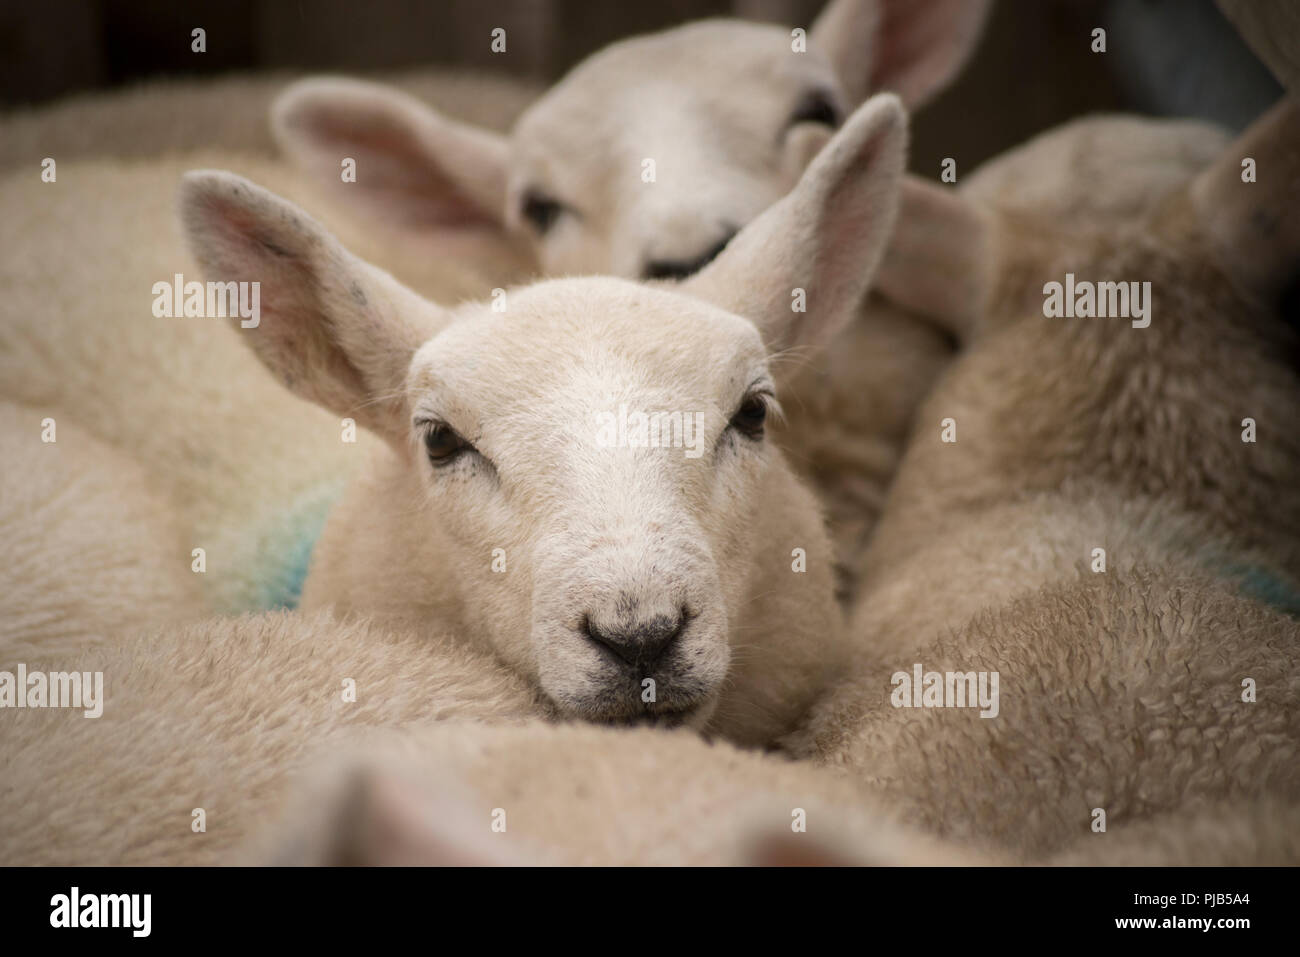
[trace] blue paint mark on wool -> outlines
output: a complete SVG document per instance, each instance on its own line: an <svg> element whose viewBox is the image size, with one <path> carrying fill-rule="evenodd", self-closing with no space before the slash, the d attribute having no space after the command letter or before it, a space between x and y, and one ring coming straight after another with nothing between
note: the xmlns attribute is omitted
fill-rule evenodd
<svg viewBox="0 0 1300 957"><path fill-rule="evenodd" d="M337 490L331 490L330 494L314 496L291 509L270 543L267 568L262 583L261 595L257 603L259 610L293 609L298 606L310 565L311 557L337 495Z"/></svg>
<svg viewBox="0 0 1300 957"><path fill-rule="evenodd" d="M1266 568L1258 565L1237 563L1228 563L1215 569L1219 575L1235 582L1245 595L1275 608L1293 617L1300 617L1300 588Z"/></svg>
<svg viewBox="0 0 1300 957"><path fill-rule="evenodd" d="M280 594L275 597L273 607L291 609L296 608L301 598L302 591L307 575L313 550L321 529L318 527L315 534L302 537L292 545L284 567L284 574Z"/></svg>

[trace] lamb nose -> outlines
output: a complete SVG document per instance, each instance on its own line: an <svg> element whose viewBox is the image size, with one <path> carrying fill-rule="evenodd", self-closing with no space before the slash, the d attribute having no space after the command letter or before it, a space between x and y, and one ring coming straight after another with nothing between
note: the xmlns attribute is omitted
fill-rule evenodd
<svg viewBox="0 0 1300 957"><path fill-rule="evenodd" d="M656 615L639 621L597 625L588 615L584 620L583 629L587 637L595 643L606 648L627 664L644 668L653 666L680 635L686 622L685 610L681 609L674 615Z"/></svg>

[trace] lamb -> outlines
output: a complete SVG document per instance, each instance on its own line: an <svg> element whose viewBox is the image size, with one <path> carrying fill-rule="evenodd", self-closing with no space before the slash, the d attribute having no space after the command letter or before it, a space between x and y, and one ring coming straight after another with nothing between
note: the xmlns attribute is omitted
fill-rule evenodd
<svg viewBox="0 0 1300 957"><path fill-rule="evenodd" d="M234 863L321 865L443 865L448 864L644 866L833 863L896 865L959 865L998 862L899 827L895 817L834 772L706 740L685 730L626 729L530 721L508 726L449 722L377 735L366 743L367 753L334 754L302 777L294 794L268 815L267 825L230 853Z"/></svg>
<svg viewBox="0 0 1300 957"><path fill-rule="evenodd" d="M422 723L457 719L505 724L551 713L524 681L491 658L422 622L419 627L336 620L327 613L306 617L285 611L201 621L153 632L145 631L72 655L57 654L26 660L29 668L102 672L106 691L102 716L92 719L62 709L1 710L5 774L0 781L0 864L160 865L220 863L261 830L267 817L315 760L363 741L378 728L418 728Z"/></svg>
<svg viewBox="0 0 1300 957"><path fill-rule="evenodd" d="M270 158L275 154L274 143L264 120L271 103L294 78L286 74L262 73L251 75L226 75L198 80L171 79L147 81L123 90L79 94L42 107L16 110L0 117L0 168L38 170L44 157L53 157L59 165L74 161L138 161L213 148L214 143L237 155ZM382 75L382 81L457 117L472 112L475 122L494 130L505 129L540 92L531 81L441 69L417 69Z"/></svg>
<svg viewBox="0 0 1300 957"><path fill-rule="evenodd" d="M1269 68L1288 91L1295 93L1300 85L1300 12L1282 0L1265 0L1249 3L1244 0L1218 0L1219 7L1238 30L1251 48Z"/></svg>
<svg viewBox="0 0 1300 957"><path fill-rule="evenodd" d="M205 165L234 169L312 205L359 253L378 260L423 294L449 300L486 296L511 266L511 248L500 242L460 243L454 260L408 243L386 243L371 231L353 230L281 161L274 159L262 115L286 77L235 78L199 83L156 83L123 92L90 96L0 118L0 163L8 167L0 191L0 395L32 410L22 435L38 439L43 417L83 428L119 458L133 459L180 533L157 533L156 555L146 565L157 578L127 588L120 573L110 578L122 596L152 594L159 601L157 618L146 602L120 601L115 606L136 616L109 615L93 634L166 620L162 582L184 580L171 601L181 604L196 585L202 590L196 616L294 605L299 597L308 555L326 514L371 441L363 430L354 441L346 424L286 394L237 340L237 331L209 319L168 319L151 316L151 287L178 274L198 278L178 238L171 188L186 170ZM393 79L399 86L452 110L475 106L477 121L504 126L533 94L528 83L419 70ZM149 543L143 533L121 546L123 565ZM42 182L40 160L49 155L58 161L56 182ZM51 617L51 641L71 639L68 628ZM143 514L134 504L112 522ZM190 152L210 142L216 130L222 146ZM31 621L23 640L40 637Z"/></svg>
<svg viewBox="0 0 1300 957"><path fill-rule="evenodd" d="M1099 808L1132 835L1155 829L1157 820L1186 822L1241 811L1242 826L1269 834L1268 807L1289 821L1300 797L1300 439L1291 425L1300 413L1295 331L1279 318L1277 301L1295 270L1300 233L1285 211L1295 205L1300 110L1286 99L1172 195L1137 213L1124 228L1097 228L1095 219L1003 214L983 204L973 184L948 201L950 228L982 239L956 262L939 252L929 264L902 219L895 245L912 253L882 266L882 283L905 291L910 270L969 271L977 308L954 302L970 325L970 348L924 405L865 568L867 585L851 620L857 663L787 745L793 754L855 771L886 800L908 809L903 821L944 837L1037 861L1058 854L1089 860L1105 837L1091 831ZM1072 270L1091 279L1143 278L1153 282L1154 316L1146 329L1122 320L1044 318L1044 285ZM890 701L893 672L1000 671L1002 707L993 721L969 711L894 708ZM1258 182L1242 180L1242 158L1254 159ZM1165 844L1177 844L1177 826L1162 824ZM1233 859L1226 846L1187 845ZM1058 133L1063 154L1080 127ZM944 420L956 430L955 442L943 442ZM1008 182L1014 167L983 182Z"/></svg>
<svg viewBox="0 0 1300 957"><path fill-rule="evenodd" d="M557 280L507 292L504 309L472 304L453 311L432 304L351 255L300 210L229 173L192 173L183 189L182 214L190 244L209 279L262 281L261 325L240 331L258 356L291 390L363 425L385 440L332 514L313 558L301 606L434 621L475 641L536 682L563 715L601 721L653 720L702 727L742 744L765 743L791 726L835 664L838 631L828 547L815 502L764 437L769 409L778 408L767 358L772 350L821 347L854 312L891 230L906 134L901 105L884 95L861 106L790 194L739 235L730 249L680 292L610 278ZM602 439L602 416L620 409L689 414L705 455L633 437L623 448ZM788 290L798 284L810 291L808 312L790 310Z"/></svg>
<svg viewBox="0 0 1300 957"><path fill-rule="evenodd" d="M584 61L521 115L508 136L446 118L416 99L381 85L335 78L308 78L289 87L272 106L272 133L281 148L342 202L366 215L385 214L385 228L419 233L455 233L472 226L514 233L533 250L544 275L602 274L646 278L678 278L696 271L741 227L787 193L844 117L874 90L894 91L913 110L949 83L975 47L989 4L964 0L832 0L807 32L805 52L789 28L730 19L702 21L613 44ZM339 173L343 155L357 159L357 181L344 184ZM644 160L657 160L654 182L642 182Z"/></svg>
<svg viewBox="0 0 1300 957"><path fill-rule="evenodd" d="M975 193L970 203L953 198L945 214L998 258L989 273L964 283L985 293L963 374L927 400L924 439L908 447L919 482L901 484L891 518L879 527L881 561L892 564L913 549L911 542L933 541L963 503L994 502L996 489L1054 492L1068 476L1086 491L1091 482L1119 488L1125 498L1162 497L1202 520L1236 552L1294 580L1300 573L1300 502L1290 492L1300 454L1300 440L1289 426L1297 410L1294 372L1284 358L1295 333L1277 318L1277 308L1292 267L1294 237L1280 214L1294 193L1293 160L1283 144L1294 110L1286 99L1195 178L1113 237L1084 225L1050 228L1051 209L1044 210L1044 221L990 216ZM1148 278L1156 295L1153 326L1124 335L1108 320L1052 320L1043 318L1044 284L1085 268L1101 279ZM1008 367L1023 369L1098 368L1109 377L1106 383L1066 376L1047 394L1053 401L1015 433L986 423L1026 406L1026 390L1045 391L1041 376L1011 375ZM937 456L982 444L985 433L998 438L1003 457L977 463L957 454L940 462ZM1229 397L1233 407L1211 428L1196 427L1208 416L1205 395ZM958 443L939 442L935 424L947 414L966 421ZM1243 182L1242 157L1272 164L1269 180ZM915 258L886 280L900 289L927 264ZM971 270L991 262L991 255L972 254L953 268ZM1141 421L1157 425L1138 436ZM917 245L904 237L894 247ZM946 496L941 510L932 499Z"/></svg>
<svg viewBox="0 0 1300 957"><path fill-rule="evenodd" d="M1157 567L1044 586L1012 601L1000 600L948 632L904 651L863 649L842 683L820 702L803 730L785 741L791 754L855 773L879 804L903 809L901 823L968 848L1039 864L1059 855L1088 856L1113 850L1121 828L1132 829L1131 853L1141 851L1141 829L1162 818L1174 844L1179 819L1191 820L1211 807L1297 806L1296 733L1300 694L1293 667L1300 634L1293 619L1222 587L1207 576L1175 575ZM997 717L984 720L975 709L894 707L895 672L910 672L915 662L937 674L1000 673ZM1277 817L1260 817L1253 825L1265 831L1276 827ZM1261 688L1258 705L1247 692Z"/></svg>
<svg viewBox="0 0 1300 957"><path fill-rule="evenodd" d="M37 654L66 655L87 642L98 641L121 627L173 623L203 614L205 606L187 559L189 551L178 512L137 463L109 448L65 418L44 415L38 410L0 401L0 458L6 463L0 478L0 528L4 528L3 591L0 595L0 650L19 661Z"/></svg>
<svg viewBox="0 0 1300 957"><path fill-rule="evenodd" d="M366 754L334 754L303 775L294 792L247 841L232 849L229 860L241 864L354 865L847 865L922 866L1007 865L1017 858L941 840L903 825L879 798L829 770L705 742L688 733L525 722L507 727L450 723L384 734L368 741ZM1266 800L1219 804L1123 825L1040 862L1057 866L1287 865L1300 861L1297 806Z"/></svg>
<svg viewBox="0 0 1300 957"><path fill-rule="evenodd" d="M180 547L150 546L203 589L206 613L240 611L279 604L289 597L298 542L315 538L324 514L355 462L357 446L342 443L339 420L290 400L239 343L234 331L214 319L160 319L150 314L152 284L178 273L196 274L176 242L173 201L157 184L178 179L189 162L179 159L124 166L96 163L60 165L58 183L44 184L29 171L7 177L0 186L0 242L9 253L0 261L0 375L4 396L62 424L74 422L122 457L133 459L175 503L183 529ZM250 161L246 167L274 182L274 166Z"/></svg>
<svg viewBox="0 0 1300 957"><path fill-rule="evenodd" d="M278 144L333 197L387 234L430 245L495 234L530 256L545 276L604 273L629 278L683 278L706 264L747 223L788 191L843 117L873 89L897 90L908 107L919 106L950 82L975 47L989 4L981 0L833 0L806 32L728 19L710 20L616 43L583 62L521 116L508 137L443 117L415 99L375 84L332 78L307 79L289 88L272 107L272 128ZM844 595L853 589L851 575L894 472L912 412L953 352L948 332L882 304L846 328L837 345L815 362L799 352L784 355L775 370L790 397L778 440L824 503L835 540ZM356 159L357 181L342 183L339 171L343 157Z"/></svg>
<svg viewBox="0 0 1300 957"><path fill-rule="evenodd" d="M213 151L131 163L61 162L57 183L45 184L28 169L0 180L0 290L0 394L32 410L36 439L42 417L77 425L148 472L155 487L174 501L184 533L179 547L157 550L203 589L206 613L234 613L296 602L310 548L339 492L364 456L370 437L333 417L288 395L238 341L239 329L209 318L160 318L150 314L155 282L200 278L179 240L171 189L159 189L196 165L228 166L296 197L312 198L282 162ZM432 260L422 248L392 248L365 236L348 236L352 247L384 262L405 281L427 294L451 300L488 294L498 279L477 271L470 256ZM202 573L191 571L196 547L205 555Z"/></svg>
<svg viewBox="0 0 1300 957"><path fill-rule="evenodd" d="M103 714L91 720L64 710L0 711L5 776L0 781L0 865L149 865L398 863L484 862L609 864L783 862L824 853L828 844L860 863L969 863L988 860L905 831L838 774L702 739L691 732L549 724L554 710L510 668L425 623L339 621L330 614L273 613L201 621L65 656L38 658L31 666L103 673L107 692ZM426 799L442 818L432 830L420 812ZM492 832L493 808L505 812L505 833Z"/></svg>
<svg viewBox="0 0 1300 957"><path fill-rule="evenodd" d="M1293 866L1300 861L1300 809L1295 804L1263 799L1258 801L1222 802L1187 813L1172 814L1118 828L1105 841L1084 841L1074 848L1053 857L1050 863L1059 866Z"/></svg>
<svg viewBox="0 0 1300 957"><path fill-rule="evenodd" d="M431 634L426 625L338 621L329 614L274 613L195 623L39 664L104 673L109 695L101 718L61 711L0 712L8 724L0 745L7 773L0 785L0 863L8 865L408 864L1001 864L1014 858L917 833L873 793L833 770L704 741L692 732L549 724L553 711L517 674L447 634ZM1050 863L1295 863L1294 809L1264 801L1246 806L1209 806L1197 815L1117 826L1111 835L1054 856Z"/></svg>

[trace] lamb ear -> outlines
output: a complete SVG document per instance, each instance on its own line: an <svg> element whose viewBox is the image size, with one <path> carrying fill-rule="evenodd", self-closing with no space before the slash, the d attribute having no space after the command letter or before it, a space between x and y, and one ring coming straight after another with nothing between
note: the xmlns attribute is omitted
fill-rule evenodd
<svg viewBox="0 0 1300 957"><path fill-rule="evenodd" d="M1237 29L1250 48L1270 69L1285 88L1293 94L1300 94L1300 5L1283 0L1218 0L1219 9Z"/></svg>
<svg viewBox="0 0 1300 957"><path fill-rule="evenodd" d="M916 109L946 87L966 63L979 40L991 4L990 0L832 0L814 22L809 35L813 45L829 57L837 75L854 103L874 91L896 92L908 109Z"/></svg>
<svg viewBox="0 0 1300 957"><path fill-rule="evenodd" d="M898 203L898 188L904 167L907 135L906 114L895 95L875 96L854 113L812 162L792 191L741 230L711 264L679 287L685 291L755 321L771 352L822 347L857 313L892 231Z"/></svg>
<svg viewBox="0 0 1300 957"><path fill-rule="evenodd" d="M807 839L802 835L772 831L758 834L751 839L746 849L744 862L747 866L764 867L836 867L859 866L868 862L855 861L845 857L818 841Z"/></svg>
<svg viewBox="0 0 1300 957"><path fill-rule="evenodd" d="M230 172L202 170L185 174L180 191L181 220L191 251L210 282L255 282L260 310L239 332L260 359L293 392L343 416L348 416L391 440L399 448L405 448L405 378L413 353L446 321L443 313L384 273L351 255L317 223L290 203Z"/></svg>
<svg viewBox="0 0 1300 957"><path fill-rule="evenodd" d="M441 795L436 797L392 771L369 768L355 775L342 803L326 823L333 833L324 836L329 852L322 864L344 866L494 866L526 864L524 859L511 859L487 842L487 827L470 815L466 807Z"/></svg>
<svg viewBox="0 0 1300 957"><path fill-rule="evenodd" d="M930 319L960 342L968 340L982 314L990 285L993 226L987 213L952 190L908 174L903 180L898 221L890 244L876 278L875 289L895 303Z"/></svg>
<svg viewBox="0 0 1300 957"><path fill-rule="evenodd" d="M271 131L280 148L296 163L314 175L321 185L364 214L382 218L387 226L403 227L425 234L439 230L480 230L503 232L506 186L507 142L501 135L447 119L417 99L384 85L333 77L317 77L295 82L277 97L271 108ZM355 183L342 180L343 160L355 160Z"/></svg>
<svg viewBox="0 0 1300 957"><path fill-rule="evenodd" d="M1300 271L1300 100L1287 96L1259 118L1190 184L1189 196L1217 261L1238 287L1273 303ZM1244 181L1246 159L1253 160L1254 182Z"/></svg>

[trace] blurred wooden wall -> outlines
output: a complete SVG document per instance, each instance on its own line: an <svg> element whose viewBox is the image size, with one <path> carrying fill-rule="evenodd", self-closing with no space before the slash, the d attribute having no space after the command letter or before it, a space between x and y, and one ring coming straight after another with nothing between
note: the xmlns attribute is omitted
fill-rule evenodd
<svg viewBox="0 0 1300 957"><path fill-rule="evenodd" d="M220 0L0 0L0 108L39 103L72 93L112 87L157 76L196 76L264 69L357 72L434 65L512 73L550 82L590 53L620 38L710 16L736 16L791 25L809 25L826 0ZM1240 127L1280 93L1274 81L1247 50L1211 0L996 0L982 44L959 82L914 118L912 168L936 176L942 157L954 156L960 172L1038 131L1088 112L1126 110L1168 115L1196 115ZM1098 25L1110 30L1112 50L1102 58L1089 52L1089 34ZM206 29L207 52L191 52L191 29ZM498 27L506 29L507 52L491 51L491 32Z"/></svg>
<svg viewBox="0 0 1300 957"><path fill-rule="evenodd" d="M237 70L277 68L358 71L428 64L473 67L552 80L591 52L619 38L709 16L732 15L797 24L811 19L822 0L656 0L642 4L607 0L192 0L5 0L0 5L0 105L34 104L73 92L102 88L156 76L198 76ZM498 26L507 30L507 52L498 55L490 50L491 31ZM207 31L207 52L192 53L190 31L197 26Z"/></svg>

